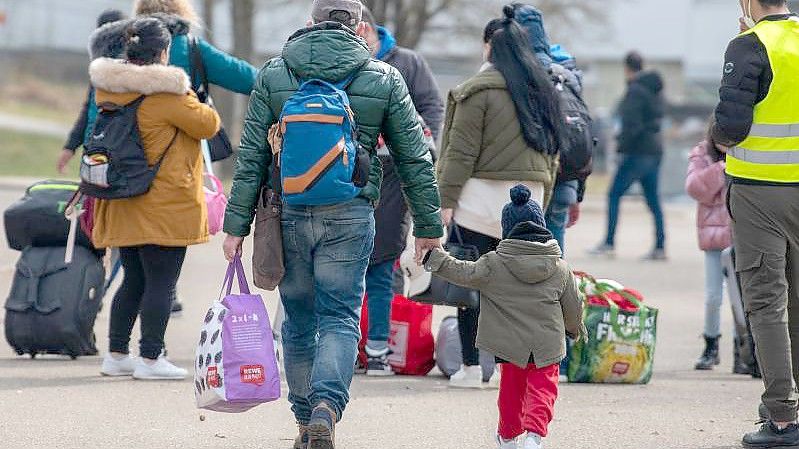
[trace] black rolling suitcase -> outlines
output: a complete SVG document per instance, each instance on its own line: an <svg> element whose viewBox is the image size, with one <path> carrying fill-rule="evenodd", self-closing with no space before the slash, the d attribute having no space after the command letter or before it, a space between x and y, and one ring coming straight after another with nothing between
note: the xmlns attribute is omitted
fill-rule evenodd
<svg viewBox="0 0 799 449"><path fill-rule="evenodd" d="M65 247L27 247L18 262L10 294L6 302L5 335L9 344L19 355L28 354L34 357L38 354L63 354L74 358L87 355L96 355L94 325L104 292L105 272L101 259L91 250L79 246L74 249L73 261L69 264L64 263Z"/></svg>

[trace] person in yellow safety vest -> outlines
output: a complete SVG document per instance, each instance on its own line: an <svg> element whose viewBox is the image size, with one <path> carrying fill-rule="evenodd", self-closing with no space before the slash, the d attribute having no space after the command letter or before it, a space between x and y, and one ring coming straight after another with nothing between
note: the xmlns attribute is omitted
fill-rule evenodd
<svg viewBox="0 0 799 449"><path fill-rule="evenodd" d="M764 422L760 430L744 435L743 446L749 448L799 447L799 426L797 422L797 381L799 374L799 316L790 316L799 313L799 17L790 13L785 0L740 0L743 16L740 21L742 33L731 42L727 50L720 96L710 133L715 148L726 155L726 171L731 181L727 205L733 220L733 239L736 250L736 264L765 385L759 412Z"/></svg>

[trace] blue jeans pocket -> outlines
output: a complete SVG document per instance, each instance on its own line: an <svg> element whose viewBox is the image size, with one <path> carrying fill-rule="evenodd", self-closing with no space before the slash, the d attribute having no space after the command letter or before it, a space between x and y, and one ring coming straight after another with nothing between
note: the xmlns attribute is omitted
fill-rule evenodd
<svg viewBox="0 0 799 449"><path fill-rule="evenodd" d="M290 252L298 252L296 232L297 226L296 221L290 220L281 220L282 235L283 243L284 254Z"/></svg>
<svg viewBox="0 0 799 449"><path fill-rule="evenodd" d="M324 251L332 260L344 262L361 260L370 256L373 248L374 236L374 228L373 221L367 218L360 219L327 219L323 221L325 235L323 245Z"/></svg>

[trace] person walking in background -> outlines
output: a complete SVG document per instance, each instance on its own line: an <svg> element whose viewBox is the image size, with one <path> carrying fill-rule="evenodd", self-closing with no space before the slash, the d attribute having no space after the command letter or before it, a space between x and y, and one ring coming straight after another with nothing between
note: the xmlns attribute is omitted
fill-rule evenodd
<svg viewBox="0 0 799 449"><path fill-rule="evenodd" d="M498 449L516 449L518 437L526 432L522 449L541 449L554 413L554 406L558 395L559 365L566 352L565 335L578 338L585 334L582 322L582 300L569 265L562 260L557 242L545 226L544 213L539 204L530 199L531 192L525 185L518 185L511 190L511 201L502 211L502 240L495 251L482 256L477 262L459 261L437 248L425 258L425 268L451 282L481 291L481 311L477 344L481 349L496 355L502 369L498 405L500 414L496 443Z"/></svg>
<svg viewBox="0 0 799 449"><path fill-rule="evenodd" d="M742 0L741 35L732 40L727 49L719 101L710 135L713 147L726 154L726 173L732 179L729 191L728 207L731 216L737 270L740 278L743 297L765 386L760 414L765 422L758 431L743 436L744 448L793 447L799 445L799 426L797 422L797 385L799 377L799 319L793 315L799 306L799 151L797 147L799 112L795 105L799 102L799 69L795 63L799 58L799 18L791 14L785 0Z"/></svg>
<svg viewBox="0 0 799 449"><path fill-rule="evenodd" d="M644 70L644 59L636 52L630 52L625 59L625 73L628 83L627 91L619 106L618 112L621 123L621 130L618 136L618 152L622 158L608 195L608 213L607 232L605 241L589 253L598 256L615 256L615 240L620 210L621 199L635 182L641 183L647 205L652 213L655 226L655 245L653 250L645 256L645 260L666 261L664 218L659 196L659 180L663 149L661 133L661 123L664 115L663 80L657 72Z"/></svg>
<svg viewBox="0 0 799 449"><path fill-rule="evenodd" d="M122 284L111 305L109 354L104 358L101 373L108 376L133 376L138 379L183 379L188 372L170 363L164 356L164 337L170 314L170 306L188 246L208 241L208 226L202 186L202 160L199 141L215 135L220 125L219 116L213 109L200 103L191 91L188 77L181 69L167 66L170 33L160 20L149 18L136 20L129 25L125 60L102 58L93 61L90 67L90 78L96 93L96 105L129 105L141 100L137 110L138 127L147 159L153 165L160 160L160 167L148 193L137 197L117 200L98 200L95 207L93 241L99 248L120 247L120 255L125 272ZM129 356L129 340L137 316L141 323L140 360Z"/></svg>
<svg viewBox="0 0 799 449"><path fill-rule="evenodd" d="M369 299L368 310L368 331L366 348L367 366L363 367L367 375L378 376L392 375L393 371L388 363L389 349L388 345L391 305L394 295L394 263L407 245L407 237L411 223L401 185L393 159L384 144L377 151L383 170L383 181L380 194L380 202L375 212L375 246L366 276L366 292ZM402 75L408 87L410 96L417 111L431 131L434 140L438 140L444 116L444 106L439 89L431 70L422 56L411 50L398 46L389 30L377 24L370 11L364 7L364 21L367 25L366 39L373 57L383 61L396 68Z"/></svg>
<svg viewBox="0 0 799 449"><path fill-rule="evenodd" d="M74 156L78 148L88 141L91 130L88 124L89 120L89 111L90 105L93 105L95 96L94 89L90 85L87 93L87 97L69 134L67 141L64 145L62 152L57 162L57 169L59 173L65 174L67 165ZM101 13L97 20L97 27L100 28L107 24L126 19L126 15L121 11L114 9L109 9ZM118 42L106 46L106 51L102 54L97 56L116 58L121 57L124 50L123 40L119 38Z"/></svg>
<svg viewBox="0 0 799 449"><path fill-rule="evenodd" d="M396 68L403 76L416 109L437 139L440 133L444 119L444 107L439 88L431 69L422 55L410 49L399 46L391 31L377 23L369 8L364 7L364 21L367 25L365 39L373 56L378 59Z"/></svg>
<svg viewBox="0 0 799 449"><path fill-rule="evenodd" d="M705 316L704 330L705 348L694 368L698 370L711 370L720 363L719 350L720 326L724 279L722 263L722 251L731 245L730 219L726 205L727 183L725 175L725 162L722 154L711 147L706 140L694 147L690 155L688 171L685 184L686 191L698 203L697 222L699 247L705 254Z"/></svg>
<svg viewBox="0 0 799 449"><path fill-rule="evenodd" d="M357 124L359 146L369 151L371 166L369 181L355 199L330 205L284 205L282 211L285 275L279 287L285 314L283 329L284 362L290 402L299 427L295 448L329 449L334 447L334 428L346 409L358 348L360 311L365 288L365 277L374 241L374 204L378 201L380 189L380 162L374 155L380 133L384 136L413 216L416 253L419 260L428 250L439 246L443 231L439 199L432 162L410 95L399 71L387 64L373 59L364 38L368 25L362 22L362 4L356 0L314 0L309 26L290 37L281 56L270 60L260 72L249 106L224 226L227 236L224 245L225 256L230 259L240 253L244 237L249 234L261 187L265 185L281 190L283 182L269 177L273 148L267 138L270 128L280 120L276 114L295 93L303 80L319 79L344 86ZM283 145L281 156L285 168L287 145Z"/></svg>
<svg viewBox="0 0 799 449"><path fill-rule="evenodd" d="M502 236L501 216L503 199L510 188L520 183L528 187L534 200L541 204L548 204L557 173L559 149L563 141L563 120L558 97L548 74L536 58L521 27L513 19L515 12L511 5L504 8L505 18L492 20L485 28L483 37L485 63L479 73L450 92L442 145L442 153L437 169L445 223L452 226L451 241L462 237L465 244L475 245L483 255L495 250ZM458 310L458 322L463 354L463 367L450 378L450 387L480 388L482 384L482 370L479 364L479 353L475 346L480 309Z"/></svg>

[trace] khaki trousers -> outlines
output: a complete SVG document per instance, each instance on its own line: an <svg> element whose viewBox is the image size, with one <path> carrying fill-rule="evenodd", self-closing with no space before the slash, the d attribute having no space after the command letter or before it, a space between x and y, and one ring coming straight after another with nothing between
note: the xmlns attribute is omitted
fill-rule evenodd
<svg viewBox="0 0 799 449"><path fill-rule="evenodd" d="M740 274L743 299L750 322L765 386L765 391L762 398L774 421L783 422L795 421L797 417L797 386L799 382L799 187L733 184L730 188L729 207L732 218L733 237L736 250L736 269Z"/></svg>

